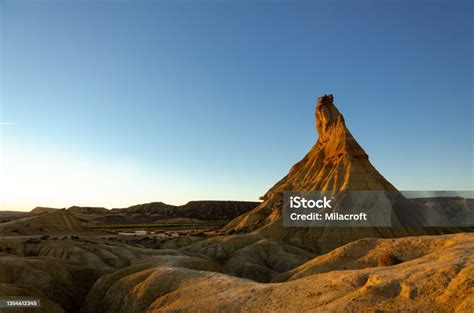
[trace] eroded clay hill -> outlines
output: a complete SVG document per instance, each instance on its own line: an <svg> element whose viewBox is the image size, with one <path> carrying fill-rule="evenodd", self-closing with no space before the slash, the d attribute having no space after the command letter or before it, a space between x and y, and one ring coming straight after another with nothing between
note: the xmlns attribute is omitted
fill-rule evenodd
<svg viewBox="0 0 474 313"><path fill-rule="evenodd" d="M318 99L315 116L318 138L316 143L301 161L297 162L290 170L288 174L273 186L262 198L263 202L256 208L234 219L224 228L230 233L239 235L230 237L220 237L198 242L182 249L188 251L203 254L219 262L231 274L263 282L267 281L310 258L332 250L354 240L370 237L387 238L445 233L451 230L432 228L395 227L389 228L365 227L354 228L330 227L294 228L284 227L282 218L283 198L282 192L287 191L361 191L373 190L397 192L396 188L383 177L372 165L367 154L357 142L348 129L343 116L334 105L332 95L327 95ZM276 252L279 256L278 261L273 258Z"/></svg>
<svg viewBox="0 0 474 313"><path fill-rule="evenodd" d="M282 191L316 191L373 190L396 191L395 187L384 178L372 165L367 154L357 142L346 126L344 118L334 104L332 95L326 95L318 99L315 115L318 138L315 144L302 160L293 165L288 174L278 182L261 198L264 202L254 210L233 220L226 228L231 229L254 229L274 223L280 219L282 207Z"/></svg>
<svg viewBox="0 0 474 313"><path fill-rule="evenodd" d="M362 239L315 258L292 270L279 276L277 282L265 284L227 275L212 261L183 254L155 257L104 276L97 281L86 299L82 313L107 312L243 312L350 312L474 312L474 234L455 234L440 236L426 236L391 239Z"/></svg>
<svg viewBox="0 0 474 313"><path fill-rule="evenodd" d="M51 234L62 234L81 233L92 232L92 230L88 228L78 220L75 216L64 209L52 209L50 210L46 210L34 213L22 218L12 220L4 223L0 223L0 234L6 236L32 235Z"/></svg>
<svg viewBox="0 0 474 313"><path fill-rule="evenodd" d="M168 254L176 254L175 251L147 249L96 238L83 238L76 236L55 237L7 239L0 240L0 298L5 299L18 300L18 297L41 299L41 309L14 309L10 312L43 312L47 313L60 312L79 313L85 297L96 280L103 275L128 266L155 255Z"/></svg>

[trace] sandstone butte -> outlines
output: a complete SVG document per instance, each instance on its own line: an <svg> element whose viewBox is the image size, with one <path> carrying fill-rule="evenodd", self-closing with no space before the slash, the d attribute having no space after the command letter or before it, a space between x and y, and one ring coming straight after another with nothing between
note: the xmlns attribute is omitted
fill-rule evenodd
<svg viewBox="0 0 474 313"><path fill-rule="evenodd" d="M393 238L406 236L451 233L451 229L408 227L379 228L375 227L355 228L288 228L283 226L282 213L283 202L282 191L330 191L337 192L349 190L354 191L368 191L372 190L397 192L396 188L379 173L370 162L367 154L354 138L346 126L345 119L334 104L332 95L326 95L318 99L315 114L318 137L317 141L304 158L292 166L288 174L279 181L260 198L264 201L257 207L233 220L224 228L230 232L243 234L234 238L225 240L213 239L197 243L184 249L205 254L215 259L227 262L232 259L233 251L253 244L264 238L268 241L276 240L294 248L299 248L317 254L326 252L357 239L370 237ZM233 273L244 272L243 276L255 279L244 266L245 262L230 262L239 264L239 270L234 268Z"/></svg>

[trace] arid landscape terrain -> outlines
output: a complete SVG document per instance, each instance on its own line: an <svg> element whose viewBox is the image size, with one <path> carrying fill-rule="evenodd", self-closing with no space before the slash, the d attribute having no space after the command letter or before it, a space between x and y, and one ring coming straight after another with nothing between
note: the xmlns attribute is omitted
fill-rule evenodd
<svg viewBox="0 0 474 313"><path fill-rule="evenodd" d="M0 211L0 297L4 299L41 298L41 307L23 312L121 313L148 312L460 312L474 312L474 235L471 228L441 227L330 227L322 228L284 227L282 215L283 191L382 191L397 192L396 187L383 177L371 163L367 154L348 130L345 120L334 104L332 94L318 98L315 115L318 139L307 154L257 202L221 201L192 201L180 207L157 202L120 209L108 209L100 207L36 208L28 213ZM431 198L416 200L426 208L441 207L449 211L474 209L472 199ZM22 309L9 309L4 312L22 312Z"/></svg>

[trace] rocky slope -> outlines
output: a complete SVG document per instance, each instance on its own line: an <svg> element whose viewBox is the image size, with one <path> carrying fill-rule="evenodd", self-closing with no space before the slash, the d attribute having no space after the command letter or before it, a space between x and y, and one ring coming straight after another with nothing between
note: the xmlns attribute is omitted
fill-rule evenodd
<svg viewBox="0 0 474 313"><path fill-rule="evenodd" d="M17 219L12 220L4 223L0 223L0 234L12 236L27 235L56 234L72 234L89 232L93 232L79 221L74 215L63 209L53 209L51 210L41 211L41 213L36 213Z"/></svg>
<svg viewBox="0 0 474 313"><path fill-rule="evenodd" d="M78 312L82 306L85 297L96 280L103 275L134 264L142 260L156 255L171 254L176 254L176 251L146 249L95 238L83 238L76 236L70 236L59 238L51 236L45 239L35 238L4 239L0 241L0 299L18 299L18 297L37 298L41 300L42 309L35 309L34 312ZM32 310L16 309L11 312L32 312Z"/></svg>
<svg viewBox="0 0 474 313"><path fill-rule="evenodd" d="M455 235L410 237L395 239L363 239L343 246L327 254L319 256L280 276L279 280L284 282L264 284L223 274L212 261L200 260L195 262L184 256L146 261L105 276L98 280L87 297L82 313L95 312L220 312L224 311L239 312L285 312L297 310L304 312L471 312L474 308L474 234L457 234ZM398 258L398 262L393 263L382 261L386 255L393 255L388 258Z"/></svg>

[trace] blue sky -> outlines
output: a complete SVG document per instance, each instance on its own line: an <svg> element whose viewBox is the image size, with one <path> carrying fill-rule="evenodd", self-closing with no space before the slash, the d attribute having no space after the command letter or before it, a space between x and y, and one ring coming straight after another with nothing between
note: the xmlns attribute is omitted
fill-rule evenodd
<svg viewBox="0 0 474 313"><path fill-rule="evenodd" d="M161 201L179 204L195 199L230 199L255 200L287 173L292 164L302 158L316 140L314 109L317 96L331 92L351 131L367 152L374 166L400 190L473 190L473 3L469 1L111 1L0 1L1 37L1 113L0 124L2 185L1 209L30 209L36 205L67 206L75 204L118 207L151 201Z"/></svg>

